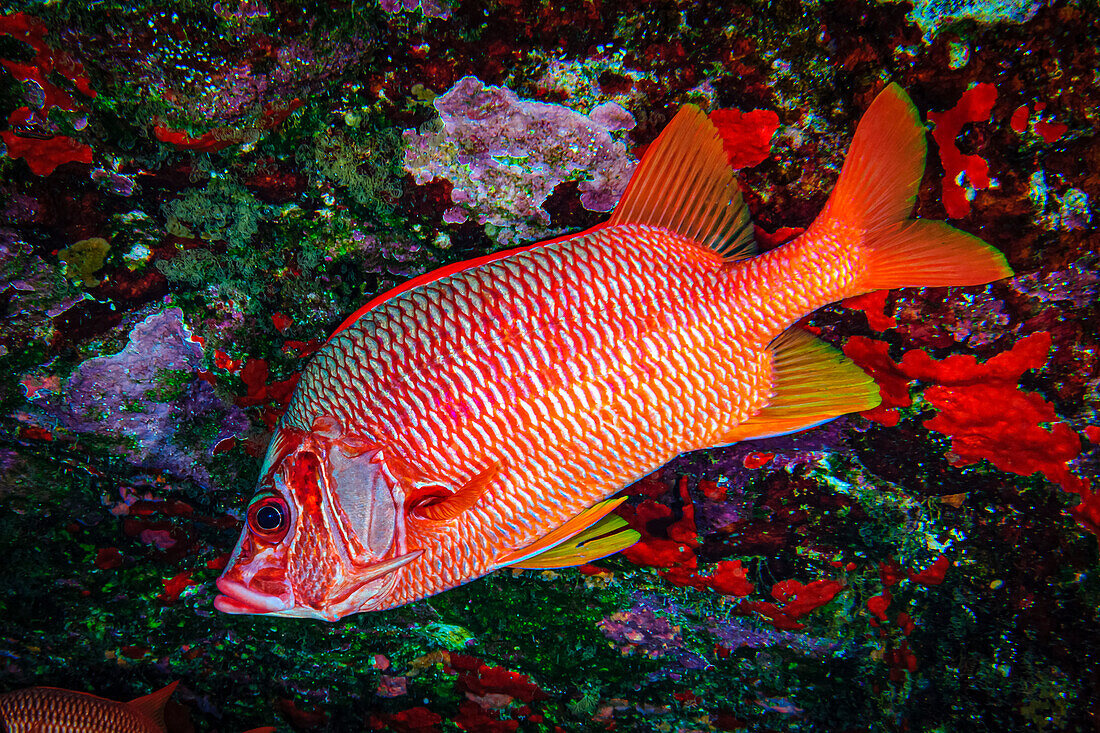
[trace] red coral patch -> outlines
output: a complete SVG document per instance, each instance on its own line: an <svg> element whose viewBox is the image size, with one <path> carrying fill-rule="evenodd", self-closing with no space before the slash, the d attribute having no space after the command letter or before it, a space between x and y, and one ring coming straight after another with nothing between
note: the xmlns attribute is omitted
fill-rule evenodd
<svg viewBox="0 0 1100 733"><path fill-rule="evenodd" d="M55 136L44 139L32 137L21 137L8 130L0 133L7 147L7 155L12 158L24 158L33 174L40 176L48 176L60 165L70 162L89 164L93 161L92 149L87 145L65 136Z"/></svg>
<svg viewBox="0 0 1100 733"><path fill-rule="evenodd" d="M925 585L939 585L944 581L947 570L952 566L951 561L945 556L941 555L928 567L916 573L910 573L910 579L917 583Z"/></svg>
<svg viewBox="0 0 1100 733"><path fill-rule="evenodd" d="M192 571L186 571L177 574L171 578L162 580L164 591L158 596L158 600L167 605L175 603L186 588L197 584L192 581Z"/></svg>
<svg viewBox="0 0 1100 733"><path fill-rule="evenodd" d="M722 138L724 147L730 166L735 169L751 167L763 162L771 152L771 140L779 124L779 119L776 113L768 110L756 110L749 112L742 112L736 109L719 109L710 113L709 118L716 127Z"/></svg>
<svg viewBox="0 0 1100 733"><path fill-rule="evenodd" d="M928 119L934 123L933 137L939 147L940 158L945 172L943 182L943 202L949 217L958 218L966 216L971 209L965 190L958 182L960 174L965 172L967 180L974 189L984 189L990 186L989 168L986 161L978 155L965 155L958 149L956 139L966 124L988 120L997 97L996 88L990 83L981 83L966 91L952 109L942 112L928 112Z"/></svg>
<svg viewBox="0 0 1100 733"><path fill-rule="evenodd" d="M864 414L885 424L896 424L896 415L885 420L883 410L912 403L908 395L908 380L918 379L933 383L924 393L927 401L940 411L924 423L925 427L952 436L953 465L968 465L984 459L1002 471L1028 476L1039 472L1068 491L1079 494L1084 500L1072 513L1095 533L1100 527L1100 496L1090 490L1090 482L1072 473L1067 464L1081 454L1081 439L1071 426L1059 418L1052 404L1037 393L1021 391L1018 387L1019 378L1028 370L1043 368L1052 343L1051 335L1043 331L1020 340L1012 349L980 363L974 356L956 355L937 361L922 350L909 350L898 364L889 359L887 344L860 337L850 338L843 351L872 374L880 388L883 405Z"/></svg>
<svg viewBox="0 0 1100 733"><path fill-rule="evenodd" d="M890 290L876 290L841 301L841 305L847 308L864 311L869 325L875 331L882 331L896 326L896 319L892 316L886 314L886 300L889 294Z"/></svg>
<svg viewBox="0 0 1100 733"><path fill-rule="evenodd" d="M752 593L755 587L747 578L746 570L744 569L740 560L720 561L706 580L707 585L719 593L743 597Z"/></svg>
<svg viewBox="0 0 1100 733"><path fill-rule="evenodd" d="M1010 119L1010 126L1016 133L1023 133L1028 129L1029 121L1029 109L1026 104L1018 107L1013 113Z"/></svg>
<svg viewBox="0 0 1100 733"><path fill-rule="evenodd" d="M883 623L887 622L886 611L892 601L892 597L889 592L884 590L881 594L869 598L866 603L867 607L878 620Z"/></svg>

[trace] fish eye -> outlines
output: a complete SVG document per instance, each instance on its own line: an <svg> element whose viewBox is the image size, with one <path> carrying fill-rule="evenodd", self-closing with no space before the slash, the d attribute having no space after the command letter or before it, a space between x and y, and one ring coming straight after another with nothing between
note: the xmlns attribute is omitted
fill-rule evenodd
<svg viewBox="0 0 1100 733"><path fill-rule="evenodd" d="M252 533L267 541L278 542L284 537L289 526L290 513L286 501L280 496L267 491L256 496L249 504L247 514L247 520L248 526Z"/></svg>

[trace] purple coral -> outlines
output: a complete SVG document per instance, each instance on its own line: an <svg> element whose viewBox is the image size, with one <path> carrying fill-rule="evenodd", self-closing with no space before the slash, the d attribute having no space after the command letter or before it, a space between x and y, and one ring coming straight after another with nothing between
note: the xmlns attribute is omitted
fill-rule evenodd
<svg viewBox="0 0 1100 733"><path fill-rule="evenodd" d="M0 338L0 344L14 331L13 323L23 321L30 329L64 312L83 299L80 290L62 276L57 267L34 255L31 247L20 239L13 229L0 228L0 295L4 295L7 290L12 290L6 308L0 311L0 318L7 320L5 332Z"/></svg>
<svg viewBox="0 0 1100 733"><path fill-rule="evenodd" d="M444 126L440 132L406 130L406 168L420 184L443 178L453 183L452 200L456 206L446 212L445 219L453 224L474 216L478 222L500 228L498 238L505 241L541 234L551 220L542 206L557 185L567 180L578 180L582 206L593 211L611 211L624 190L635 165L622 142L612 138L611 131L633 128L635 122L627 110L614 103L599 104L588 117L563 106L524 100L505 87L487 86L475 77L467 75L434 102Z"/></svg>
<svg viewBox="0 0 1100 733"><path fill-rule="evenodd" d="M1100 275L1097 271L1100 261L1095 255L1088 255L1060 269L1039 271L1022 275L1010 281L1010 285L1016 292L1044 303L1058 303L1074 309L1084 309L1094 303L1100 291Z"/></svg>
<svg viewBox="0 0 1100 733"><path fill-rule="evenodd" d="M670 653L680 653L683 649L683 640L680 626L671 623L667 617L656 613L643 605L636 605L630 609L616 612L596 624L610 641L625 655L636 653L652 658L658 658Z"/></svg>
<svg viewBox="0 0 1100 733"><path fill-rule="evenodd" d="M141 465L159 470L166 470L204 482L209 481L209 474L201 462L203 456L177 442L183 427L201 425L210 439L196 451L207 456L218 441L239 433L248 426L248 420L237 407L226 405L215 393L212 386L197 378L202 362L202 348L190 338L179 308L170 308L148 317L133 328L126 347L117 354L92 358L79 365L63 388L63 400L49 409L62 426L74 431L119 437L130 440L129 454Z"/></svg>
<svg viewBox="0 0 1100 733"><path fill-rule="evenodd" d="M712 616L706 618L706 631L723 646L732 651L745 647L753 649L761 649L773 646L782 646L809 656L818 657L839 647L839 642L788 631L781 631L771 628L758 628L745 621L736 618L722 619Z"/></svg>

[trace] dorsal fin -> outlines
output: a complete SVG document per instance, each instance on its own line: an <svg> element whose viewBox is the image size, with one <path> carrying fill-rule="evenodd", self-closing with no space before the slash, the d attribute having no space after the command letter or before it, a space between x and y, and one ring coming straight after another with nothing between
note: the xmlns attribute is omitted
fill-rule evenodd
<svg viewBox="0 0 1100 733"><path fill-rule="evenodd" d="M497 561L502 565L510 565L514 567L565 567L569 565L528 565L527 563L555 548L571 538L577 537L589 530L594 530L605 517L628 497L623 496L599 502L578 514L534 542L505 555ZM618 530L616 528L606 528L592 536L594 537ZM628 543L633 544L636 539ZM582 564L588 560L581 560Z"/></svg>
<svg viewBox="0 0 1100 733"><path fill-rule="evenodd" d="M728 432L717 441L720 446L746 439L772 437L811 428L847 413L871 409L881 402L879 391L874 381L839 351L800 329L791 328L778 337L769 348L773 356L773 392L770 403L756 415Z"/></svg>
<svg viewBox="0 0 1100 733"><path fill-rule="evenodd" d="M751 221L717 129L699 108L689 104L682 108L644 154L608 224L645 224L669 229L733 260L742 259L755 253Z"/></svg>
<svg viewBox="0 0 1100 733"><path fill-rule="evenodd" d="M164 715L164 707L180 681L175 681L156 691L130 701L126 705L146 716L162 731L166 730Z"/></svg>

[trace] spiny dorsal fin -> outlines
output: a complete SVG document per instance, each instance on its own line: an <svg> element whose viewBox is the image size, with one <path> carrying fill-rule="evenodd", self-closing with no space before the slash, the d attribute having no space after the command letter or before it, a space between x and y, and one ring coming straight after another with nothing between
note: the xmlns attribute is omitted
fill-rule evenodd
<svg viewBox="0 0 1100 733"><path fill-rule="evenodd" d="M164 707L179 683L177 680L152 693L135 699L126 704L131 708L148 717L162 731L166 730L164 715Z"/></svg>
<svg viewBox="0 0 1100 733"><path fill-rule="evenodd" d="M667 228L725 256L729 260L743 259L755 253L750 217L716 128L699 108L690 104L683 107L649 148L641 160L608 224L643 224Z"/></svg>
<svg viewBox="0 0 1100 733"><path fill-rule="evenodd" d="M518 549L500 558L499 564L522 568L540 568L563 567L595 560L634 544L641 537L632 530L622 530L626 523L615 525L607 515L626 499L625 496L602 501L590 507L529 545ZM610 533L606 543L601 538L589 550L595 551L599 550L603 553L591 555L580 546ZM560 562L560 558L581 557L578 562ZM561 553L553 555L548 554L567 542ZM545 562L540 562L545 554Z"/></svg>
<svg viewBox="0 0 1100 733"><path fill-rule="evenodd" d="M790 328L775 340L769 348L773 358L773 393L770 403L756 415L722 436L718 443L724 445L747 439L771 437L807 429L847 413L868 410L878 405L881 400L878 388L874 381L838 350L797 328Z"/></svg>

